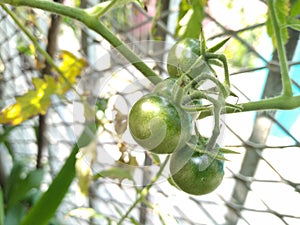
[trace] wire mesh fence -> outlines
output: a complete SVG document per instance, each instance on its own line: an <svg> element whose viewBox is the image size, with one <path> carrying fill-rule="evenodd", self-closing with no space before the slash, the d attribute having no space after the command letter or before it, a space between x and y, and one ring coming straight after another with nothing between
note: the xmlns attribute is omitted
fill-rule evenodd
<svg viewBox="0 0 300 225"><path fill-rule="evenodd" d="M240 154L230 156L230 161L225 163L225 178L219 188L211 194L199 197L186 194L171 186L167 181L167 172L153 185L144 201L136 202L138 191L148 184L157 171L157 167L148 165L149 159L146 153L139 150L133 142L129 145L138 160L142 161L146 169L137 170L136 181L138 185L126 181L120 182L116 179L98 179L91 184L88 198L80 196L76 180L56 215L61 224L112 224L127 215L123 224L258 224L299 224L300 191L299 160L300 156L299 109L284 111L279 110L236 113L224 116L223 121L222 145L240 152ZM122 125L117 120L116 115L126 115L135 100L152 89L153 85L144 77L101 37L67 18L62 18L58 42L58 49L68 50L84 56L90 64L78 82L77 91L88 98L89 104L94 105L104 99L108 100L107 109L103 111L107 120L111 121L97 139L97 153L92 166L95 173L114 164L120 156L120 137L111 131ZM210 1L209 9L205 12L204 29L207 34L208 45L230 34L232 43L223 51L229 60L233 91L238 97L232 100L238 102L248 102L279 95L282 85L277 80L280 73L276 53L272 54L271 44L266 36L263 17L245 22L248 9L242 7L244 14L236 14L234 22L226 20L222 21L213 7L219 1ZM12 164L8 151L32 168L36 167L39 145L39 133L43 132L43 150L42 163L46 166L48 173L42 187L46 188L63 164L77 138L77 131L82 123L79 117L81 104L72 92L67 94L68 100L52 97L52 104L47 113L42 132L40 117L35 117L14 128L1 143L1 169L8 174ZM130 4L112 11L104 16L105 23L127 43L146 63L163 77L167 77L166 58L169 49L175 41L174 31L178 9L178 1L162 1L162 10L159 18L155 20L155 35L160 41L154 40L151 34L156 1L149 1L147 11L134 4ZM0 9L0 87L1 109L14 102L15 97L23 94L33 87L31 78L41 76L41 61L39 53L28 55L32 44L8 14ZM24 21L42 46L47 46L48 42L47 37L50 14L28 9L17 9L19 20ZM290 72L293 79L293 92L299 93L298 63L300 58L299 33L290 33L291 38L287 44ZM69 212L78 208L87 208L95 210L96 215L91 218ZM208 130L212 121L208 118L200 121L198 125ZM81 7L92 6L95 2L81 0ZM5 135L10 126L1 125L1 136ZM57 51L53 57L57 59ZM133 210L126 214L132 206Z"/></svg>

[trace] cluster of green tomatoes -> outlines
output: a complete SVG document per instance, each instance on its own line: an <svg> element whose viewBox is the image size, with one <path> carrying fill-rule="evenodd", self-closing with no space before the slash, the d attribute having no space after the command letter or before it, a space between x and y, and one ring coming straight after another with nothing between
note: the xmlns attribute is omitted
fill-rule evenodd
<svg viewBox="0 0 300 225"><path fill-rule="evenodd" d="M220 132L219 118L221 111L225 104L225 99L230 95L229 86L228 69L225 56L214 52L224 45L227 39L207 50L204 40L188 38L179 41L173 45L168 54L167 67L169 77L156 85L152 91L139 99L133 106L129 115L129 129L132 136L139 145L153 153L158 154L171 154L170 165L171 182L181 190L187 193L195 195L201 195L209 193L213 191L221 184L224 174L224 151L220 148L216 142ZM211 110L214 118L214 128L210 138L206 138L202 137L196 125L199 113L204 110ZM224 78L222 83L216 75L211 65L219 65L224 67ZM202 90L203 84L208 81L214 85L208 90ZM204 105L203 100L210 104Z"/></svg>

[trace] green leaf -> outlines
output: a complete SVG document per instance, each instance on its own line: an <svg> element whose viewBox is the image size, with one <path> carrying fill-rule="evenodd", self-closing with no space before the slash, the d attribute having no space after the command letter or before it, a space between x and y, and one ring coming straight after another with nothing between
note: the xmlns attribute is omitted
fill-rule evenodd
<svg viewBox="0 0 300 225"><path fill-rule="evenodd" d="M289 15L290 11L290 0L276 0L274 4L275 7L274 8L275 12L279 25L281 28L280 30L282 38L284 43L286 43L289 37L288 35L287 24L287 19ZM267 32L270 37L271 37L273 44L274 47L276 48L275 34L273 26L271 19L270 12L271 9L269 7L268 12L268 18L266 24L267 28Z"/></svg>
<svg viewBox="0 0 300 225"><path fill-rule="evenodd" d="M133 225L140 225L140 224L134 217L130 217L130 220Z"/></svg>
<svg viewBox="0 0 300 225"><path fill-rule="evenodd" d="M240 152L234 151L230 149L225 148L221 148L219 149L222 154L240 154Z"/></svg>
<svg viewBox="0 0 300 225"><path fill-rule="evenodd" d="M23 163L16 162L18 163L15 163L7 182L6 191L6 195L7 207L8 209L15 205L25 198L28 193L34 188L39 188L40 185L44 174L44 171L40 169L32 171L31 171L26 174L26 168Z"/></svg>
<svg viewBox="0 0 300 225"><path fill-rule="evenodd" d="M207 50L207 52L209 52L213 53L220 49L220 48L224 46L225 43L227 43L227 41L231 38L229 37L225 39L215 45Z"/></svg>
<svg viewBox="0 0 300 225"><path fill-rule="evenodd" d="M190 38L196 38L198 39L200 34L201 28L201 24L204 17L204 8L208 1L204 0L192 0L190 1L186 0L182 0L180 4L180 9L179 14L177 20L177 25L175 33L175 36L180 38L180 39L189 37Z"/></svg>
<svg viewBox="0 0 300 225"><path fill-rule="evenodd" d="M75 176L75 167L76 155L78 151L78 146L75 144L72 152L62 168L53 181L46 192L43 194L28 212L19 225L31 225L35 224L42 225L47 225L51 219L54 215L56 211L68 190Z"/></svg>
<svg viewBox="0 0 300 225"><path fill-rule="evenodd" d="M7 211L4 224L11 225L19 225L21 220L24 216L26 213L26 208L24 204L18 203L8 210Z"/></svg>
<svg viewBox="0 0 300 225"><path fill-rule="evenodd" d="M1 186L0 187L0 225L4 225L4 205L3 192Z"/></svg>
<svg viewBox="0 0 300 225"><path fill-rule="evenodd" d="M171 186L173 186L178 189L179 189L173 180L172 177L168 177L167 180Z"/></svg>
<svg viewBox="0 0 300 225"><path fill-rule="evenodd" d="M298 0L292 0L291 3L291 5L290 16L293 17L299 16L300 12L300 1Z"/></svg>
<svg viewBox="0 0 300 225"><path fill-rule="evenodd" d="M287 22L287 26L295 30L300 31L300 20L294 17L289 17Z"/></svg>

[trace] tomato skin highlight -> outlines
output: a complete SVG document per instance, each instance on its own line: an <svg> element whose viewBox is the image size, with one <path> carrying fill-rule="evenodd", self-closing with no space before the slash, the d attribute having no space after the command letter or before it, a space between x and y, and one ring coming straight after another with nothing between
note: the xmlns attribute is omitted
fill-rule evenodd
<svg viewBox="0 0 300 225"><path fill-rule="evenodd" d="M169 99L155 94L147 94L137 101L133 106L129 114L129 129L132 136L139 145L154 153L161 154L168 154L184 146L191 136L192 124L192 120L190 115L177 106Z"/></svg>
<svg viewBox="0 0 300 225"><path fill-rule="evenodd" d="M199 60L195 66L194 64L201 55L200 42L198 39L190 38L184 38L173 45L170 50L168 54L167 64L167 68L168 72L171 77L179 77L183 73L188 73L190 77L194 78L202 72L209 72L210 68L209 67L204 60ZM189 72L189 70L193 65L193 67Z"/></svg>
<svg viewBox="0 0 300 225"><path fill-rule="evenodd" d="M188 146L185 146L172 154L170 162L170 166L171 178L178 188L187 193L194 195L204 195L210 193L216 189L221 183L223 179L224 173L224 161L214 159L211 163L206 169L202 170L201 168L201 164L206 163L209 156L195 151Z"/></svg>

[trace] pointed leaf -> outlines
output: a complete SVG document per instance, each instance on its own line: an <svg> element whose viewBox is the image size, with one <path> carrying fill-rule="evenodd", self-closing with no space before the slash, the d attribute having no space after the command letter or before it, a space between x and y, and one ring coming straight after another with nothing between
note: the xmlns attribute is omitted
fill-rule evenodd
<svg viewBox="0 0 300 225"><path fill-rule="evenodd" d="M171 185L178 189L180 189L178 187L173 180L172 177L169 177L167 180L169 183Z"/></svg>
<svg viewBox="0 0 300 225"><path fill-rule="evenodd" d="M230 149L225 148L221 148L219 149L222 154L240 154L240 152L234 151Z"/></svg>
<svg viewBox="0 0 300 225"><path fill-rule="evenodd" d="M220 48L224 46L231 37L229 37L227 38L222 41L218 43L214 46L208 49L207 52L209 52L213 53L220 49Z"/></svg>

